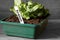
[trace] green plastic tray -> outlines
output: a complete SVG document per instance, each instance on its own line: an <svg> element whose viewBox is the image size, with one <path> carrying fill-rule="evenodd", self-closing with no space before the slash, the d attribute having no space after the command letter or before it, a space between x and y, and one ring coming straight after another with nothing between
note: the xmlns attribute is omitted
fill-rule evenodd
<svg viewBox="0 0 60 40"><path fill-rule="evenodd" d="M45 19L41 22L39 23L41 24L22 24L15 22L7 22L0 20L0 24L2 24L4 33L7 35L14 36L22 37L29 38L37 38L39 35L44 29L45 28L46 28L48 21L47 23L47 19Z"/></svg>

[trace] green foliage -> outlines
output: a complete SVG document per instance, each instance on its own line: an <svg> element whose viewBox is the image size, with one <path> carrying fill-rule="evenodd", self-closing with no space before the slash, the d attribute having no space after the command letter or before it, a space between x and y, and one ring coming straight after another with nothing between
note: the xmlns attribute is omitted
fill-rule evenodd
<svg viewBox="0 0 60 40"><path fill-rule="evenodd" d="M16 12L14 8L15 5L16 6L18 7L20 12L21 12L23 18L28 20L29 19L32 17L32 18L36 18L40 16L45 16L50 13L49 12L47 9L46 10L42 4L36 3L31 1L25 2L27 3L20 1L22 0L14 0L14 6L12 8L11 6L10 11L13 11L15 14Z"/></svg>

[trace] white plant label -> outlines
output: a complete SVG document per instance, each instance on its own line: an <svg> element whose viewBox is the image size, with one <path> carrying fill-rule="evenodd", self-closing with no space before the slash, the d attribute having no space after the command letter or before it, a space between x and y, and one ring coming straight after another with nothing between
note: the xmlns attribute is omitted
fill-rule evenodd
<svg viewBox="0 0 60 40"><path fill-rule="evenodd" d="M20 12L19 11L19 10L17 6L14 6L14 7L16 11L17 16L21 24L24 24L24 22Z"/></svg>

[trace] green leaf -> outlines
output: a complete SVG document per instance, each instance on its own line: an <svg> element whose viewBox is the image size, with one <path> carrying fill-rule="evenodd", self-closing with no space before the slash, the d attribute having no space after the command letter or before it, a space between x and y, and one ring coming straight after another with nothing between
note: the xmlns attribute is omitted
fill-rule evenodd
<svg viewBox="0 0 60 40"><path fill-rule="evenodd" d="M13 11L14 8L12 7L11 6L10 11Z"/></svg>
<svg viewBox="0 0 60 40"><path fill-rule="evenodd" d="M33 3L34 2L30 1L29 0L28 5L33 5Z"/></svg>
<svg viewBox="0 0 60 40"><path fill-rule="evenodd" d="M39 7L39 5L35 5L31 10L32 11L34 11L38 9Z"/></svg>
<svg viewBox="0 0 60 40"><path fill-rule="evenodd" d="M31 18L27 15L24 15L23 17L28 20L29 19Z"/></svg>

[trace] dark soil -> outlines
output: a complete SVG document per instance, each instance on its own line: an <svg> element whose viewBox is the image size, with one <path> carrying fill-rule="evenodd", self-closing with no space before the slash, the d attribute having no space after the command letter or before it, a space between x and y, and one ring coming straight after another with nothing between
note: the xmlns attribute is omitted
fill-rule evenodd
<svg viewBox="0 0 60 40"><path fill-rule="evenodd" d="M30 20L23 19L24 21L24 23L32 24L36 24L40 23L41 19L40 21L40 18L36 18L38 19L28 19ZM19 22L18 18L17 17L13 15L14 16L11 16L5 19L4 21L13 22Z"/></svg>

